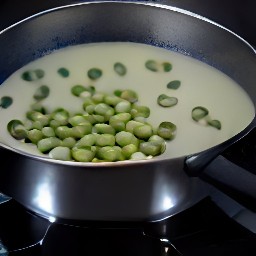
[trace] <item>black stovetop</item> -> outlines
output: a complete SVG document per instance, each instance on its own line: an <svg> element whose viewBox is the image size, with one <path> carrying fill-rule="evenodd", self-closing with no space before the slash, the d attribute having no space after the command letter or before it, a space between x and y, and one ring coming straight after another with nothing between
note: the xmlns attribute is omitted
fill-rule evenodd
<svg viewBox="0 0 256 256"><path fill-rule="evenodd" d="M0 219L0 235L2 246L2 251L0 247L0 256L10 255L43 256L91 255L96 256L100 255L137 256L176 256L180 255L187 256L222 256L230 255L234 256L247 255L245 256L255 255L256 247L256 234L252 233L228 216L209 198L206 198L196 205L174 216L158 222L139 223L111 222L87 222L71 224L67 223L50 222L28 211L12 199L0 205L1 218ZM7 250L9 254L5 253Z"/></svg>

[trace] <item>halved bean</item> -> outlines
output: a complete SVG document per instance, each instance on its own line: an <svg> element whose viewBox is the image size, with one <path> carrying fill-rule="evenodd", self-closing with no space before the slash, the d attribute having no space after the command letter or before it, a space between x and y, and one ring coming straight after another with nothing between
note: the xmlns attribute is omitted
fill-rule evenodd
<svg viewBox="0 0 256 256"><path fill-rule="evenodd" d="M11 135L13 137L18 140L21 140L27 137L27 131L24 126L22 122L19 120L11 120L7 125L7 129Z"/></svg>
<svg viewBox="0 0 256 256"><path fill-rule="evenodd" d="M173 139L175 137L176 131L176 125L170 122L162 122L159 126L157 132L158 135L164 139L169 140Z"/></svg>
<svg viewBox="0 0 256 256"><path fill-rule="evenodd" d="M175 97L171 97L164 94L162 94L158 96L157 101L158 104L163 107L170 107L174 106L178 103L178 99Z"/></svg>
<svg viewBox="0 0 256 256"><path fill-rule="evenodd" d="M200 106L198 106L192 109L192 119L198 122L200 120L206 117L209 113L208 109L205 109L207 108Z"/></svg>
<svg viewBox="0 0 256 256"><path fill-rule="evenodd" d="M208 120L208 122L207 123L211 126L219 130L221 130L221 122L218 120Z"/></svg>

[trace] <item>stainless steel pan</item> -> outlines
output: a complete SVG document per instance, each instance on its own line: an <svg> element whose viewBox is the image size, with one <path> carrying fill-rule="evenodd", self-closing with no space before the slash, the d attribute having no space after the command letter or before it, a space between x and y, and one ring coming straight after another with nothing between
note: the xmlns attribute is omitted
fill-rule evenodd
<svg viewBox="0 0 256 256"><path fill-rule="evenodd" d="M244 136L254 128L255 119L248 127L232 138L219 145L201 152L173 159L141 161L126 163L85 164L64 162L60 163L56 161L22 153L2 143L0 151L1 162L0 173L0 191L12 197L27 208L48 218L52 217L67 220L121 220L132 221L157 220L175 214L192 206L208 195L208 185L201 178L205 178L204 169L214 160L214 168L218 169L218 157L224 150ZM0 83L19 68L31 61L62 47L84 43L121 41L138 42L163 47L171 51L175 51L191 56L220 70L228 75L244 87L250 96L253 102L256 103L256 57L254 49L240 37L217 24L198 15L173 7L155 4L130 2L93 2L60 7L43 12L28 18L0 32Z"/></svg>

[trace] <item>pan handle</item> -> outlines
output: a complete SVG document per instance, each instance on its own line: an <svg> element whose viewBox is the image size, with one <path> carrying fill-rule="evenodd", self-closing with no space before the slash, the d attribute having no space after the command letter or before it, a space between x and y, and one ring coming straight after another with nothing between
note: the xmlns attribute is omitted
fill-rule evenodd
<svg viewBox="0 0 256 256"><path fill-rule="evenodd" d="M196 176L207 182L238 202L239 203L254 212L256 212L256 129L254 125L254 128L248 127L249 131L244 134L240 139L236 138L230 142L230 146L227 142L219 148L214 148L213 152L205 152L201 155L187 158L185 162L185 169L190 176Z"/></svg>

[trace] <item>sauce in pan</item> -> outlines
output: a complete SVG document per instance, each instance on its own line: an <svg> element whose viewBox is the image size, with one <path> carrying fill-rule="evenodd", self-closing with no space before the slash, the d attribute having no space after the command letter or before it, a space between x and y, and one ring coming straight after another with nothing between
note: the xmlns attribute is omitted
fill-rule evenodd
<svg viewBox="0 0 256 256"><path fill-rule="evenodd" d="M137 92L140 105L149 106L151 114L147 119L150 124L157 126L164 121L174 122L178 130L174 139L166 142L166 151L158 158L172 158L198 152L218 144L234 136L246 127L253 119L255 112L253 104L245 91L233 80L218 70L190 57L186 56L160 48L136 43L119 43L96 43L84 45L72 46L59 50L30 63L13 73L2 85L0 89L0 97L8 96L12 98L13 102L8 108L0 110L0 141L5 144L17 149L37 155L42 155L34 145L14 139L9 133L7 129L8 122L13 119L25 120L25 114L34 102L33 96L37 88L45 84L50 90L49 96L43 100L43 104L49 112L60 107L64 108L74 113L82 111L82 99L71 94L71 88L77 84L95 87L96 91L110 93L116 90L130 89ZM195 121L191 116L192 109L198 106L207 108L210 118L218 120L221 124L221 129ZM21 78L25 71L39 69L44 71L44 77L34 81L27 81ZM159 105L158 98L162 94L175 98L179 101L174 106L168 107ZM91 79L87 72L92 68L98 68L103 72L98 79ZM113 64L119 62L127 68L124 76L119 74L113 69ZM145 64L149 60L153 62L147 68ZM167 65L165 71L163 63L168 63L172 66ZM157 71L149 69L156 67ZM57 71L62 68L62 72Z"/></svg>

